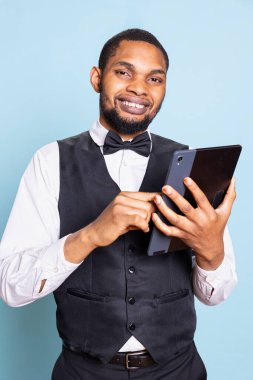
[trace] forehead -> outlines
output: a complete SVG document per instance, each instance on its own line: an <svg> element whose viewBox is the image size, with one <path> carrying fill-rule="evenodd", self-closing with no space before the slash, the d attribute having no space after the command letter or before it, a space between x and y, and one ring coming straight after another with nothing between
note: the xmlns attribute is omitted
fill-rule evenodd
<svg viewBox="0 0 253 380"><path fill-rule="evenodd" d="M148 70L161 69L166 72L166 63L163 54L160 49L153 45L149 43L142 41L125 41L121 41L115 52L115 54L111 57L109 59L106 66L109 68L116 64L118 62L123 61L128 62L137 68L142 69L146 71Z"/></svg>

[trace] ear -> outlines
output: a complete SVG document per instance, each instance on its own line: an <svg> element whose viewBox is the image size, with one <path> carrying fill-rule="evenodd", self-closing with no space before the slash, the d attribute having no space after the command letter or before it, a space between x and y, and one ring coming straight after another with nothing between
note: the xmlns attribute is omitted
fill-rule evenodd
<svg viewBox="0 0 253 380"><path fill-rule="evenodd" d="M101 69L97 67L93 66L90 73L90 81L93 88L97 93L100 93L101 83Z"/></svg>

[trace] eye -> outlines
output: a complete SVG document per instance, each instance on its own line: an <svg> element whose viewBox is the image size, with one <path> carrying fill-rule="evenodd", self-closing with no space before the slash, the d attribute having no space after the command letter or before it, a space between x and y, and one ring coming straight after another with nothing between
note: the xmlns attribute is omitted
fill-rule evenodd
<svg viewBox="0 0 253 380"><path fill-rule="evenodd" d="M155 77L151 77L150 80L151 82L156 83L158 84L163 82L164 81L160 78Z"/></svg>
<svg viewBox="0 0 253 380"><path fill-rule="evenodd" d="M116 70L115 73L120 76L128 77L129 75L130 74L126 71L122 70Z"/></svg>

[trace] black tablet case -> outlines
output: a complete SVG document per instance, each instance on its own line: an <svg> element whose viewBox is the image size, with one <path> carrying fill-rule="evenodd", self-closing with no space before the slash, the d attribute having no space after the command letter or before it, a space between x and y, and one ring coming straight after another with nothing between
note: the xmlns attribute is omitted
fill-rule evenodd
<svg viewBox="0 0 253 380"><path fill-rule="evenodd" d="M224 198L232 177L242 149L240 145L229 145L231 146L195 149L176 151L173 156L170 167L168 171L165 183L170 185L182 195L195 207L197 206L195 201L183 182L184 177L191 177L198 185L205 194L214 208L218 207ZM151 256L184 249L187 246L179 239L169 237L160 232L154 225L148 249L148 255ZM180 214L182 214L173 202L167 196L162 195L163 201L173 210ZM161 214L159 214L162 220L168 224Z"/></svg>

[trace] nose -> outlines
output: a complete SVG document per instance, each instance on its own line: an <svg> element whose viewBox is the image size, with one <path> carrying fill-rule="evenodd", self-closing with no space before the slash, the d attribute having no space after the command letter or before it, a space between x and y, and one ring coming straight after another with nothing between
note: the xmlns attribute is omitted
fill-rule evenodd
<svg viewBox="0 0 253 380"><path fill-rule="evenodd" d="M138 96L147 96L148 93L146 84L144 80L135 78L136 79L132 79L130 83L129 81L127 88L127 91L132 93Z"/></svg>

